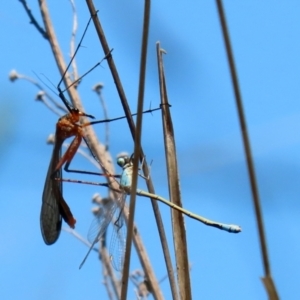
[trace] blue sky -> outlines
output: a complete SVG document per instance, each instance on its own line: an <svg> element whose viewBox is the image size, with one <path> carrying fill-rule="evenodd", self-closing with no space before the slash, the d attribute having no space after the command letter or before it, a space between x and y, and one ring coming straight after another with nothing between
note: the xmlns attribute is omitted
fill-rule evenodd
<svg viewBox="0 0 300 300"><path fill-rule="evenodd" d="M261 280L263 271L254 212L237 113L225 50L215 3L211 1L177 3L166 1L152 4L145 100L145 107L159 105L159 95L155 43L159 40L167 53L164 57L167 85L175 132L183 203L185 208L212 219L241 225L244 231L237 236L208 227L185 217L186 225L193 297L208 299L267 299ZM56 85L60 78L48 44L30 23L19 1L4 1L0 15L1 54L0 59L0 108L1 118L0 141L1 181L0 222L0 267L0 299L98 299L107 295L102 283L101 267L96 254L92 253L81 271L77 269L88 248L64 231L54 246L46 246L41 238L39 220L42 192L52 150L46 143L47 136L54 131L57 117L40 103L34 101L37 89L23 80L12 83L8 80L8 74L12 69L37 79L34 73L43 74ZM300 271L299 244L300 146L299 132L300 126L300 50L299 1L224 1L224 5L234 52L254 160L273 277L281 299L296 299ZM143 3L112 1L108 4L95 1L110 47L114 48L113 54L132 111L136 110ZM148 159L153 159L152 176L157 194L168 198L160 112L144 118L142 143ZM110 118L123 114L108 67L105 63L83 79L79 89L86 112L95 115L97 119L104 117L96 96L90 88L99 81L105 84L104 93ZM145 197L137 200L136 221L158 279L167 274L150 203ZM77 219L76 230L85 237L92 219L90 198L96 192L106 195L106 189L88 186L64 184L64 195ZM49 6L55 29L64 54L68 58L72 21L71 7L68 1L62 1L59 6L53 2ZM84 72L104 57L94 29L91 25L77 59L80 73ZM110 147L113 158L121 151L133 152L133 144L125 120L110 124ZM90 16L83 0L77 7L79 23L78 40ZM171 249L172 241L169 208L160 205ZM79 168L93 170L93 166L78 156L73 163ZM168 280L160 284L165 298L170 299ZM41 21L36 1L28 1L35 16ZM140 268L135 252L132 257L132 270ZM100 125L96 128L100 140L104 140L104 126ZM128 299L135 299L134 287L130 285Z"/></svg>

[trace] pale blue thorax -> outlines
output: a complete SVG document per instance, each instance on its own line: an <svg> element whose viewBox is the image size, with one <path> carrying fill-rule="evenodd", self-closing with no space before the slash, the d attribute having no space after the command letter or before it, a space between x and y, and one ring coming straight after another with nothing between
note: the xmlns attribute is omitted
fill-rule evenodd
<svg viewBox="0 0 300 300"><path fill-rule="evenodd" d="M123 167L123 171L121 175L120 184L121 187L126 188L131 188L132 182L132 177L133 167L130 163L128 164L127 164Z"/></svg>
<svg viewBox="0 0 300 300"><path fill-rule="evenodd" d="M120 187L124 189L125 191L129 193L131 188L132 182L133 165L130 158L126 156L124 156L118 158L117 163L121 168L122 166L123 171L121 175L120 182Z"/></svg>

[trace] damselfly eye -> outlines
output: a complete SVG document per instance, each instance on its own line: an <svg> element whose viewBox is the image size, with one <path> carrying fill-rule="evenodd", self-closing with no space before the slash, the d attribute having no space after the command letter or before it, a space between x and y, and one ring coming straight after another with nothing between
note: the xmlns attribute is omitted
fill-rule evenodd
<svg viewBox="0 0 300 300"><path fill-rule="evenodd" d="M127 156L122 156L118 158L117 159L117 164L121 167L122 167L128 163L129 161L129 157Z"/></svg>
<svg viewBox="0 0 300 300"><path fill-rule="evenodd" d="M123 167L124 166L126 162L125 161L125 157L119 157L117 160L117 164L121 167Z"/></svg>

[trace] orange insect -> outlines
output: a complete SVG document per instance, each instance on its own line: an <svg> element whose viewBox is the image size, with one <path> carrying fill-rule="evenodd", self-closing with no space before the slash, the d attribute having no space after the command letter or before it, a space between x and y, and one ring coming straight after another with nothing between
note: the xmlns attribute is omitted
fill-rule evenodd
<svg viewBox="0 0 300 300"><path fill-rule="evenodd" d="M57 87L58 95L68 109L69 113L61 117L58 121L56 125L55 142L52 155L45 182L42 199L42 205L40 217L40 225L43 238L46 244L50 245L56 242L61 232L62 219L72 228L74 228L76 221L72 214L70 209L63 197L62 188L62 181L56 179L62 178L62 165L65 171L89 174L98 174L98 173L70 170L68 168L83 139L87 145L93 157L97 160L89 145L84 135L84 127L96 124L114 121L126 118L126 116L110 119L88 122L81 124L79 122L81 117L85 117L94 118L94 117L78 110L66 99L63 93L102 63L103 60L108 59L111 55L112 50L99 62L92 68L63 91L61 90L60 86L66 74L80 47L91 20L91 17L73 56L70 61ZM74 138L69 147L61 158L61 150L64 140L74 136ZM150 113L161 108L145 110L144 113ZM137 115L132 113L132 116Z"/></svg>

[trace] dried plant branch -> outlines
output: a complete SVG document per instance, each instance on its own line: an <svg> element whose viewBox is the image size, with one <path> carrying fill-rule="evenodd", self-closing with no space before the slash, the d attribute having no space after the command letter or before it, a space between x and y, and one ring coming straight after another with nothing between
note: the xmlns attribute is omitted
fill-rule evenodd
<svg viewBox="0 0 300 300"><path fill-rule="evenodd" d="M104 119L108 119L108 112L105 101L103 97L102 90L104 86L102 83L97 83L99 84L93 85L95 86L91 89L96 92L99 98L102 108L104 115ZM109 147L109 123L105 123L105 140L104 144L107 151L108 151Z"/></svg>
<svg viewBox="0 0 300 300"><path fill-rule="evenodd" d="M103 263L102 268L103 268L103 272L107 272L108 276L110 280L111 285L113 289L114 294L116 299L120 299L120 285L114 274L107 250L105 246L105 241L103 241L99 249L100 256Z"/></svg>
<svg viewBox="0 0 300 300"><path fill-rule="evenodd" d="M125 257L122 280L121 299L126 300L127 298L128 281L129 277L130 260L134 219L136 198L136 194L138 179L139 159L140 155L141 143L142 121L143 116L144 94L145 85L146 69L147 56L148 42L150 19L150 0L145 0L144 13L144 20L142 38L141 55L140 66L139 89L138 94L137 117L136 132L135 130L133 167L132 180L130 197L129 216L126 244L126 248Z"/></svg>
<svg viewBox="0 0 300 300"><path fill-rule="evenodd" d="M161 43L157 42L157 54L159 74L160 91L162 112L165 152L167 165L170 198L173 203L181 207L182 207L181 194L180 190L176 151L174 131L170 112L167 94L165 78L162 55L165 51L159 47ZM182 214L175 210L171 210L173 230L173 236L175 251L180 299L192 299L190 282L188 258L184 218Z"/></svg>
<svg viewBox="0 0 300 300"><path fill-rule="evenodd" d="M113 293L109 284L109 275L108 277L107 272L102 263L102 274L103 280L102 282L106 289L108 296L109 300L113 300L114 299L113 294Z"/></svg>
<svg viewBox="0 0 300 300"><path fill-rule="evenodd" d="M76 107L80 110L83 111L81 102L78 94L75 88L71 87L72 83L70 79L70 75L67 71L67 66L63 58L63 56L56 37L47 6L46 0L39 0L40 8L44 24L50 45L57 65L60 73L63 78L63 81L66 87L70 87L67 91L72 103Z"/></svg>
<svg viewBox="0 0 300 300"><path fill-rule="evenodd" d="M67 112L66 108L62 105L57 102L50 94L45 91L42 85L41 85L36 81L32 78L28 76L21 74L17 73L17 71L16 70L12 70L9 74L9 79L13 82L17 80L18 79L22 79L27 81L36 86L40 91L37 95L36 98L36 100L40 100L51 110L56 114L60 116L61 116L61 113L60 113L54 109L45 101L44 96L45 96L59 109L65 113Z"/></svg>
<svg viewBox="0 0 300 300"><path fill-rule="evenodd" d="M26 0L19 0L22 4L23 5L26 12L30 19L30 23L34 25L36 28L41 34L45 39L48 39L48 36L44 29L39 25L32 13L30 8L28 6Z"/></svg>
<svg viewBox="0 0 300 300"><path fill-rule="evenodd" d="M73 24L71 37L70 44L70 55L71 59L73 56L74 58L72 61L73 76L73 80L75 81L79 78L77 64L74 56L75 52L75 40L78 27L78 22L76 9L75 4L73 0L70 0L71 6L72 6L73 16ZM78 84L77 82L76 87Z"/></svg>
<svg viewBox="0 0 300 300"><path fill-rule="evenodd" d="M50 110L55 114L59 116L61 116L61 113L49 104L47 100L45 98L45 92L43 91L39 91L36 95L35 100L40 101Z"/></svg>
<svg viewBox="0 0 300 300"><path fill-rule="evenodd" d="M253 200L254 208L255 206L256 219L258 228L265 275L262 279L265 285L270 300L275 300L279 299L276 289L275 285L272 278L270 265L268 256L266 239L265 237L262 213L261 209L258 189L256 181L255 171L251 151L250 140L248 134L246 122L242 103L242 99L238 82L238 77L235 66L233 53L230 41L229 33L227 27L225 15L222 2L221 0L216 1L217 6L222 30L227 54L235 96L236 103L238 111L239 118L242 134L246 157L251 188Z"/></svg>

